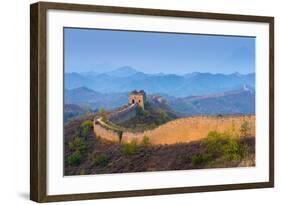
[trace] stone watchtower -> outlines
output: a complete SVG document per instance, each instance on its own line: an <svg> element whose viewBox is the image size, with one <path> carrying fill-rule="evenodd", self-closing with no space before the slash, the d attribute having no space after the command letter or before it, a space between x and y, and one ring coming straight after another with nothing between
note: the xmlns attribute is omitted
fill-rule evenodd
<svg viewBox="0 0 281 205"><path fill-rule="evenodd" d="M139 91L139 92L135 90L131 92L129 98L129 104L133 104L137 103L143 110L144 108L144 103L146 99L146 95L144 91L142 90Z"/></svg>

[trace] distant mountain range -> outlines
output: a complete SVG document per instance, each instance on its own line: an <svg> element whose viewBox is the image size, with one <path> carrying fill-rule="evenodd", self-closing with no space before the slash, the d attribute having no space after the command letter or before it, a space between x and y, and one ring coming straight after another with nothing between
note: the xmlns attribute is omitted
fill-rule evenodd
<svg viewBox="0 0 281 205"><path fill-rule="evenodd" d="M158 95L148 95L147 100L156 110L158 108L175 112L180 116L200 115L237 114L255 114L255 90L251 86L244 85L235 90L207 95L183 97L176 97L165 95L162 96ZM129 92L117 93L108 93L106 94L95 91L85 87L82 87L69 90L65 89L65 104L75 104L84 107L89 106L92 110L96 110L103 108L110 110L120 107L128 103Z"/></svg>
<svg viewBox="0 0 281 205"><path fill-rule="evenodd" d="M78 87L80 88L70 89L65 89L64 96L65 105L66 104L75 104L84 107L89 107L93 110L104 108L108 110L111 110L127 104L128 102L129 93L101 93L90 89L85 87Z"/></svg>
<svg viewBox="0 0 281 205"><path fill-rule="evenodd" d="M243 75L238 73L228 74L216 74L195 72L183 75L169 74L157 73L159 74L145 74L129 66L125 66L112 71L101 73L92 72L80 73L65 73L65 77L64 81L66 90L70 90L83 87L88 88L100 93L127 93L135 89L144 90L149 94L154 94L167 95L177 97L199 96L225 92L238 89L245 85L249 87L255 88L255 73L247 74Z"/></svg>
<svg viewBox="0 0 281 205"><path fill-rule="evenodd" d="M74 104L65 104L64 107L64 122L66 122L71 119L75 117L83 114L87 112L88 110L78 105Z"/></svg>
<svg viewBox="0 0 281 205"><path fill-rule="evenodd" d="M196 96L170 99L168 103L170 107L181 115L210 115L241 114L255 114L255 89L245 85L240 88L236 90L216 94L201 96Z"/></svg>

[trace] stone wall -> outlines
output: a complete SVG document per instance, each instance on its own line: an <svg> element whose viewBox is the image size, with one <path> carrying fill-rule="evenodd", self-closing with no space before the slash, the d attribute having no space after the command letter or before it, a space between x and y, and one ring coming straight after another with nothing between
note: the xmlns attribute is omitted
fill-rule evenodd
<svg viewBox="0 0 281 205"><path fill-rule="evenodd" d="M165 124L160 126L155 129L150 131L146 131L144 134L149 137L152 144L170 144L200 140L206 137L210 131L219 131L217 132L233 131L240 134L241 126L245 119L249 124L249 128L248 136L255 136L255 115L250 116L225 116L221 117L211 116L201 116L182 118L171 121Z"/></svg>
<svg viewBox="0 0 281 205"><path fill-rule="evenodd" d="M93 128L96 136L100 138L114 142L120 142L120 132L119 132L116 130L112 129L109 127L100 123L100 122L95 120L94 123Z"/></svg>
<svg viewBox="0 0 281 205"><path fill-rule="evenodd" d="M139 105L135 104L132 104L125 107L120 110L118 110L109 114L107 118L108 118L109 121L116 124L124 122L136 116L136 107Z"/></svg>
<svg viewBox="0 0 281 205"><path fill-rule="evenodd" d="M247 116L225 116L221 117L211 116L199 116L182 118L171 121L156 128L152 130L148 130L143 132L132 132L124 130L117 131L112 130L109 128L102 128L94 126L94 130L96 134L102 138L112 141L116 142L127 143L133 141L141 142L144 136L148 137L151 144L169 144L189 142L204 139L210 131L216 131L223 132L228 130L233 131L239 134L242 123L246 120L249 124L249 136L255 136L255 115L249 115Z"/></svg>

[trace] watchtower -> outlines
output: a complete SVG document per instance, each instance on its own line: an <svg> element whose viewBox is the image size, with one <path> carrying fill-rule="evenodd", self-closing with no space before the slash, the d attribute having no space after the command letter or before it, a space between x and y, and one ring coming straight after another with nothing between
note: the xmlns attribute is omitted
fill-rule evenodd
<svg viewBox="0 0 281 205"><path fill-rule="evenodd" d="M137 103L139 107L140 106L143 110L144 108L144 103L146 99L146 95L144 91L142 90L139 91L139 92L135 90L131 92L129 98L129 104L133 104Z"/></svg>

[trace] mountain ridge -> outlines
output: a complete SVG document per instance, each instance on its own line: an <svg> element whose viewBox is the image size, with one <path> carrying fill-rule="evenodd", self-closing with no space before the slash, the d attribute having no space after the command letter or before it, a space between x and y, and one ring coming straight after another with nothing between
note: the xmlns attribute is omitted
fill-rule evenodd
<svg viewBox="0 0 281 205"><path fill-rule="evenodd" d="M199 115L234 114L255 114L255 93L254 89L247 85L245 85L234 90L225 92L208 95L181 97L174 97L160 94L148 95L147 98L151 105L157 109L158 108L170 109L182 116ZM117 93L101 93L85 87L81 87L70 90L66 89L65 92L65 104L76 104L82 106L89 106L93 110L104 108L107 110L113 110L128 103L129 92Z"/></svg>
<svg viewBox="0 0 281 205"><path fill-rule="evenodd" d="M135 89L144 90L149 94L158 93L166 94L177 97L184 97L192 95L205 95L220 92L224 92L230 90L234 90L237 86L248 85L255 88L255 73L243 74L238 73L226 74L221 74L203 73L197 72L183 75L171 74L146 74L138 71L128 66L121 67L113 71L86 76L78 73L65 73L65 88L70 89L81 87L87 87L99 92L107 93L118 92L128 92Z"/></svg>

